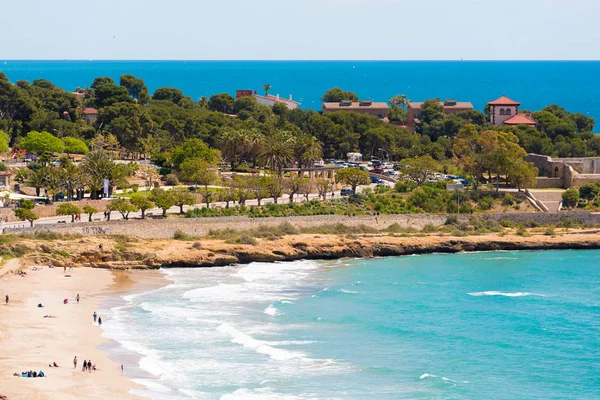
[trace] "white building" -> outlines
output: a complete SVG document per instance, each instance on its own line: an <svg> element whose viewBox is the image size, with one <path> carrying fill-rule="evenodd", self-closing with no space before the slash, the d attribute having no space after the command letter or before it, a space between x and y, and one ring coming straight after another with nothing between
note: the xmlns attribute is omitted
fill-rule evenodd
<svg viewBox="0 0 600 400"><path fill-rule="evenodd" d="M236 90L236 99L243 97L254 97L259 103L267 105L271 107L277 103L282 103L286 105L288 109L292 110L298 108L301 103L299 102L293 101L291 94L288 99L283 98L278 95L259 95L256 91L250 90Z"/></svg>

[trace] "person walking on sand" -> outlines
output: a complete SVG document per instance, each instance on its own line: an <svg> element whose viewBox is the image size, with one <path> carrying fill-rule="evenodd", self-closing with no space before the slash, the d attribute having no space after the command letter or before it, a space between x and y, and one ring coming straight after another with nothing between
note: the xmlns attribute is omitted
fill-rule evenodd
<svg viewBox="0 0 600 400"><path fill-rule="evenodd" d="M122 363L120 367L121 369L121 373L123 376L124 370L124 366Z"/></svg>
<svg viewBox="0 0 600 400"><path fill-rule="evenodd" d="M82 371L85 371L87 367L87 362L85 359L82 367Z"/></svg>
<svg viewBox="0 0 600 400"><path fill-rule="evenodd" d="M7 295L6 294L5 299L6 304L10 303L9 302L9 296Z"/></svg>
<svg viewBox="0 0 600 400"><path fill-rule="evenodd" d="M101 326L102 326L102 321L101 317L98 317L98 325Z"/></svg>
<svg viewBox="0 0 600 400"><path fill-rule="evenodd" d="M66 268L67 268L65 264L63 267L63 271L64 275L66 272Z"/></svg>
<svg viewBox="0 0 600 400"><path fill-rule="evenodd" d="M80 297L79 292L76 296L76 300L78 304L79 303Z"/></svg>
<svg viewBox="0 0 600 400"><path fill-rule="evenodd" d="M88 360L87 368L89 373L93 372L92 371L92 364L91 360Z"/></svg>
<svg viewBox="0 0 600 400"><path fill-rule="evenodd" d="M94 323L96 323L97 319L97 314L95 310L93 314Z"/></svg>
<svg viewBox="0 0 600 400"><path fill-rule="evenodd" d="M77 367L78 359L77 361L77 356L75 356L73 360L74 369L78 368Z"/></svg>

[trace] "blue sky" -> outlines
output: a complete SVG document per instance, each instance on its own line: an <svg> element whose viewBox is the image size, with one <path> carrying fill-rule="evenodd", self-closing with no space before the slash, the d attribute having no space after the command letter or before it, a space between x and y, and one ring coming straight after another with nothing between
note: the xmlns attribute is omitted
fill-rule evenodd
<svg viewBox="0 0 600 400"><path fill-rule="evenodd" d="M368 59L451 60L558 59L600 59L600 30L597 26L600 10L600 0L260 0L54 0L5 0L0 13L0 59L320 59Z"/></svg>

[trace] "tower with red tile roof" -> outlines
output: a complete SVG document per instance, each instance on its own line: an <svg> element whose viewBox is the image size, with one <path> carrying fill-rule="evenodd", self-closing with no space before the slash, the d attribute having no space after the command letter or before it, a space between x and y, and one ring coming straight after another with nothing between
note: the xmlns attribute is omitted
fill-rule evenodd
<svg viewBox="0 0 600 400"><path fill-rule="evenodd" d="M503 95L501 97L495 100L488 103L490 107L490 123L495 126L500 126L504 125L505 121L509 120L518 114L518 108L521 104Z"/></svg>

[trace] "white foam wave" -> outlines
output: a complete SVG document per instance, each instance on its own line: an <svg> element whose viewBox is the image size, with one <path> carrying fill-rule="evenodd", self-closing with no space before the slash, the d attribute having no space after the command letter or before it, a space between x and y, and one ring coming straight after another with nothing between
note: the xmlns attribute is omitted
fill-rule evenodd
<svg viewBox="0 0 600 400"><path fill-rule="evenodd" d="M142 356L139 362L140 367L148 372L153 375L157 376L161 376L164 372L163 367L162 369L159 352L155 350L147 348L136 342L125 340L121 340L120 343L122 347L130 351L138 354Z"/></svg>
<svg viewBox="0 0 600 400"><path fill-rule="evenodd" d="M293 304L293 301L283 300L280 302L283 304Z"/></svg>
<svg viewBox="0 0 600 400"><path fill-rule="evenodd" d="M271 304L264 310L264 313L268 315L275 316L281 315L281 312Z"/></svg>
<svg viewBox="0 0 600 400"><path fill-rule="evenodd" d="M446 382L457 383L469 383L469 381L459 381L444 377L441 377L442 380Z"/></svg>
<svg viewBox="0 0 600 400"><path fill-rule="evenodd" d="M426 373L425 373L421 375L419 379L433 378L437 376L432 374Z"/></svg>
<svg viewBox="0 0 600 400"><path fill-rule="evenodd" d="M353 291L345 289L340 289L339 291L343 293L350 294L355 294L359 293L357 291Z"/></svg>
<svg viewBox="0 0 600 400"><path fill-rule="evenodd" d="M270 346L263 341L255 339L248 335L238 330L232 326L226 323L224 323L217 328L219 332L225 333L231 336L233 343L241 344L246 348L252 349L258 353L268 355L272 360L282 361L294 359L305 359L305 354L300 352L280 349Z"/></svg>
<svg viewBox="0 0 600 400"><path fill-rule="evenodd" d="M477 297L484 296L495 296L514 297L537 296L542 297L546 297L545 295L541 294L526 292L509 292L489 291L486 291L482 292L472 292L468 293L468 295Z"/></svg>
<svg viewBox="0 0 600 400"><path fill-rule="evenodd" d="M167 387L160 384L155 380L153 379L133 379L134 382L140 384L138 385L144 386L149 390L154 392L163 393L168 393L173 391Z"/></svg>
<svg viewBox="0 0 600 400"><path fill-rule="evenodd" d="M247 400L252 400L256 399L261 400L297 400L304 399L301 397L281 394L272 392L272 389L267 387L268 388L263 388L252 390L244 388L236 390L235 392L221 396L219 400L236 400L240 399Z"/></svg>

